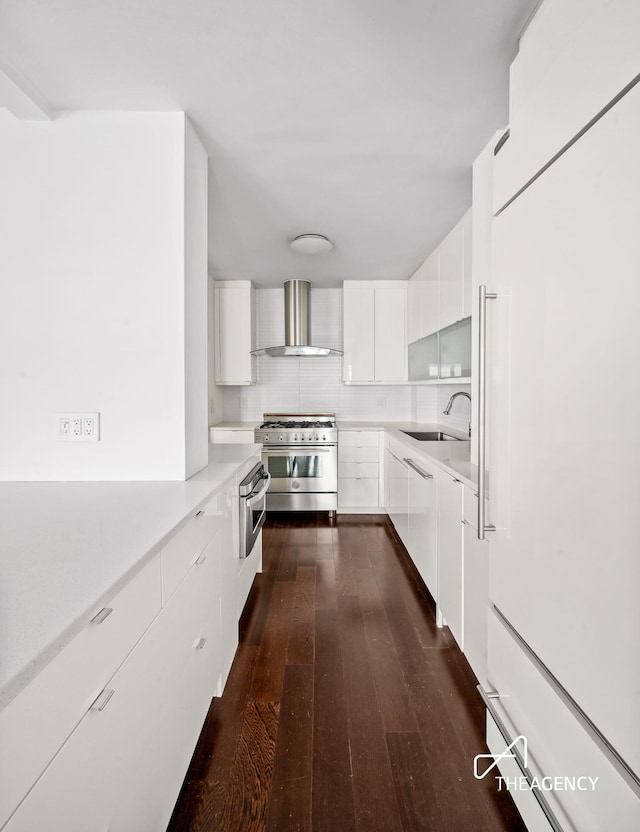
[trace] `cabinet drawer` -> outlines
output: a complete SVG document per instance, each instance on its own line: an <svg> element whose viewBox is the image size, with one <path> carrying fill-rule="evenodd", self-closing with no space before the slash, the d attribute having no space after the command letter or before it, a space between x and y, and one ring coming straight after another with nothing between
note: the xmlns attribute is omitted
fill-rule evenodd
<svg viewBox="0 0 640 832"><path fill-rule="evenodd" d="M339 462L338 467L338 478L351 478L355 479L364 478L369 479L378 478L378 462Z"/></svg>
<svg viewBox="0 0 640 832"><path fill-rule="evenodd" d="M378 480L371 478L356 479L352 478L338 478L338 507L377 507L379 499L378 484Z"/></svg>
<svg viewBox="0 0 640 832"><path fill-rule="evenodd" d="M379 460L379 450L376 442L376 445L366 446L353 446L347 445L345 446L339 445L338 456L340 462L373 462L377 463Z"/></svg>
<svg viewBox="0 0 640 832"><path fill-rule="evenodd" d="M107 829L122 830L156 830L165 829L187 768L203 718L204 703L214 695L218 672L215 662L215 635L219 609L211 594L207 610L207 592L202 589L212 583L212 575L199 571L215 568L215 558L208 559L200 566L195 566L124 663L108 683L112 695L101 710L90 709L7 825L8 832L31 832L36 829L51 829L78 832ZM195 714L188 710L197 691L186 689L197 678L201 686L197 693L199 712ZM212 666L194 665L194 659L212 660ZM186 736L179 732L187 727Z"/></svg>
<svg viewBox="0 0 640 832"><path fill-rule="evenodd" d="M545 795L564 828L573 828L588 832L611 828L624 832L640 829L640 801L576 715L535 661L493 610L489 612L488 645L488 682L499 693L499 698L491 700L513 739L521 734L528 740L528 766L536 777L583 777L598 778L596 789L548 791Z"/></svg>
<svg viewBox="0 0 640 832"><path fill-rule="evenodd" d="M339 431L339 440L338 438L339 447L362 447L373 446L377 447L379 443L379 431L375 430L350 430L348 431Z"/></svg>
<svg viewBox="0 0 640 832"><path fill-rule="evenodd" d="M83 629L0 714L0 824L4 822L72 732L97 696L159 612L161 607L160 557L156 557L103 608L96 609L92 616L98 616Z"/></svg>
<svg viewBox="0 0 640 832"><path fill-rule="evenodd" d="M221 516L211 513L206 507L194 515L174 536L163 548L161 552L162 572L162 590L163 604L171 597L191 566L199 557L220 526L221 522Z"/></svg>

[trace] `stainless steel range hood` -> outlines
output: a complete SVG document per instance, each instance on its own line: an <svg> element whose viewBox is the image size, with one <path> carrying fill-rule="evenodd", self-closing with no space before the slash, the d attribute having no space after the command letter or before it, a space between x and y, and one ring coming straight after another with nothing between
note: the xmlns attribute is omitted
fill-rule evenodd
<svg viewBox="0 0 640 832"><path fill-rule="evenodd" d="M254 355L269 355L274 357L287 356L309 357L335 355L342 355L341 351L331 348L310 345L310 291L311 285L308 280L294 279L284 282L285 345L268 347L252 351Z"/></svg>

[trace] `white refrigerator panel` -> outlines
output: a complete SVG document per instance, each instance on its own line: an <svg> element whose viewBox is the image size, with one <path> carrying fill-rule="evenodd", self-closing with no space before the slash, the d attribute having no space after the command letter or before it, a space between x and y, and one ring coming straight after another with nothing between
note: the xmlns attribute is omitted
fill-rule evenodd
<svg viewBox="0 0 640 832"><path fill-rule="evenodd" d="M498 528L490 534L491 550L490 598L634 771L640 773L640 410L640 88L634 88L494 221L493 278L487 290L499 296L489 302L488 353L491 474L489 518Z"/></svg>

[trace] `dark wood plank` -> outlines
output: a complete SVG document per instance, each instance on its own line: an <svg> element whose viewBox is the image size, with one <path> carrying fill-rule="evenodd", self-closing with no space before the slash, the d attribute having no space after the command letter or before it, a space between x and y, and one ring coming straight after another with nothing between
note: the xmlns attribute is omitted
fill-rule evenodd
<svg viewBox="0 0 640 832"><path fill-rule="evenodd" d="M419 733L389 733L387 740L395 788L404 832L433 832L433 830L453 830L461 832L459 828L451 824L443 814L443 806L440 802L431 776L425 751Z"/></svg>
<svg viewBox="0 0 640 832"><path fill-rule="evenodd" d="M418 731L410 699L404 680L400 662L393 637L373 572L369 569L357 569L357 580L368 648L370 653L377 694L385 730L397 732Z"/></svg>
<svg viewBox="0 0 640 832"><path fill-rule="evenodd" d="M352 778L342 662L336 614L329 610L319 610L316 614L316 653L313 702L313 751L312 824L313 832L355 832L356 827L352 785Z"/></svg>
<svg viewBox="0 0 640 832"><path fill-rule="evenodd" d="M317 560L316 565L316 600L315 604L317 610L333 610L337 609L337 591L336 584L335 565L333 559L329 560Z"/></svg>
<svg viewBox="0 0 640 832"><path fill-rule="evenodd" d="M401 832L400 818L392 778L384 731L359 600L356 596L340 596L339 601L339 629L343 666L353 782L354 805L358 832Z"/></svg>
<svg viewBox="0 0 640 832"><path fill-rule="evenodd" d="M276 702L280 700L290 632L289 631L292 616L295 588L295 581L276 581L272 594L268 613L250 692L250 700L258 702Z"/></svg>
<svg viewBox="0 0 640 832"><path fill-rule="evenodd" d="M286 660L287 664L314 664L315 604L316 567L298 566L293 597L293 608L291 612L291 621Z"/></svg>
<svg viewBox="0 0 640 832"><path fill-rule="evenodd" d="M204 783L198 815L198 828L204 830L224 830L228 832L263 832L265 821L268 795L270 787L278 721L279 703L257 703L249 702L245 710L243 726L231 767L222 778Z"/></svg>
<svg viewBox="0 0 640 832"><path fill-rule="evenodd" d="M280 710L280 719L277 737L271 788L265 826L266 832L311 832L311 800L312 778L313 685L314 671L312 666L286 666Z"/></svg>

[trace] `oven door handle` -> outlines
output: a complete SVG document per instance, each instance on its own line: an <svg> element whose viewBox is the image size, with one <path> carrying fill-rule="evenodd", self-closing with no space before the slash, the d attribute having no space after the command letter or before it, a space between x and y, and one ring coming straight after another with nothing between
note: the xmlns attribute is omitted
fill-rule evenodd
<svg viewBox="0 0 640 832"><path fill-rule="evenodd" d="M310 455L316 455L320 453L330 453L335 449L335 445L327 447L316 447L311 445L305 446L302 445L298 446L281 446L276 450L271 450L263 449L262 454L264 456L273 456Z"/></svg>
<svg viewBox="0 0 640 832"><path fill-rule="evenodd" d="M256 492L252 492L245 500L247 506L250 507L254 505L261 500L268 489L271 478L271 474L265 471L263 478L264 485Z"/></svg>

